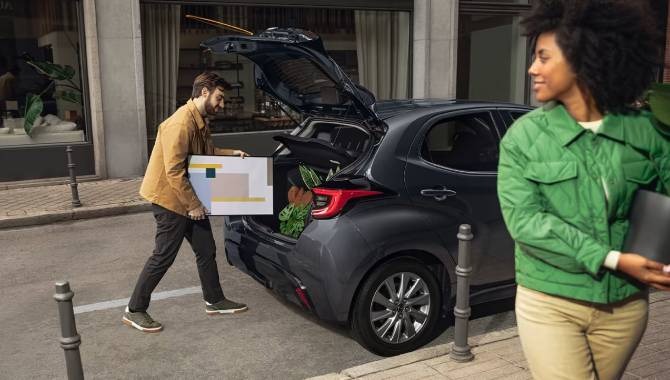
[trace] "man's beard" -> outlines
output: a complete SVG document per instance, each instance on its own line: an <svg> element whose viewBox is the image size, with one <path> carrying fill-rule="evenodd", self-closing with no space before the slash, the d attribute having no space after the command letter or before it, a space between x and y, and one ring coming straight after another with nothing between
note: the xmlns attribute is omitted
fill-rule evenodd
<svg viewBox="0 0 670 380"><path fill-rule="evenodd" d="M211 102L212 94L210 93L207 98L205 104L205 109L206 113L208 116L212 116L216 114L216 109L215 107L211 105Z"/></svg>

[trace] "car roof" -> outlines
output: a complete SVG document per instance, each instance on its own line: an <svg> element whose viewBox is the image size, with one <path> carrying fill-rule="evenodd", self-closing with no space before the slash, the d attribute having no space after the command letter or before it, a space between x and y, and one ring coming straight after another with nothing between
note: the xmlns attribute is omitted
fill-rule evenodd
<svg viewBox="0 0 670 380"><path fill-rule="evenodd" d="M391 100L379 101L375 104L374 108L379 117L384 120L409 113L415 113L426 114L436 112L443 112L451 110L473 108L511 108L532 109L532 107L523 104L519 104L502 102L480 101L450 99L408 99L404 100Z"/></svg>

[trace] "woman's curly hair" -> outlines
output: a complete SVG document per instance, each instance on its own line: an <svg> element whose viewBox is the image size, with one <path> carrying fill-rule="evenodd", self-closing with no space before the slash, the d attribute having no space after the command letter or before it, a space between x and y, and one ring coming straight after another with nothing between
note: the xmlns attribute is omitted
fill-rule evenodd
<svg viewBox="0 0 670 380"><path fill-rule="evenodd" d="M530 37L534 44L538 36L545 32L555 32L557 43L577 77L578 83L587 88L601 112L625 112L626 108L640 98L656 76L656 71L661 63L661 51L662 35L652 14L648 0L536 0L534 7L521 23L525 30L524 35Z"/></svg>

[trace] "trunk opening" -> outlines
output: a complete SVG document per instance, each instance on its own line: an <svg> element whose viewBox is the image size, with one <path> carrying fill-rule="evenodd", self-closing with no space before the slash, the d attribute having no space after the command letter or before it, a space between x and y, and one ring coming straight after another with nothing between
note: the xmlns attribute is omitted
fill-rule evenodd
<svg viewBox="0 0 670 380"><path fill-rule="evenodd" d="M273 215L261 215L252 217L253 221L266 227L276 233L280 233L279 213L289 204L289 190L293 185L308 191L300 173L299 165L304 165L312 169L324 180L330 171L344 170L369 150L372 145L372 138L369 133L359 126L352 124L337 123L320 121L315 121L310 123L296 136L287 135L276 138L285 146L274 157L274 200ZM311 220L311 215L308 214L305 221L305 228Z"/></svg>

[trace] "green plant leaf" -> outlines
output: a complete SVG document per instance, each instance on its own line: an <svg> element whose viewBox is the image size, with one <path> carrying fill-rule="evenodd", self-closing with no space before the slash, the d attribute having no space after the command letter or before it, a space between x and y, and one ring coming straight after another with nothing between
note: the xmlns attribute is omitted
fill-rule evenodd
<svg viewBox="0 0 670 380"><path fill-rule="evenodd" d="M308 188L310 190L315 187L319 186L322 182L322 180L314 170L304 165L299 165L299 170L304 183Z"/></svg>
<svg viewBox="0 0 670 380"><path fill-rule="evenodd" d="M31 94L27 96L26 106L24 114L24 129L28 135L30 135L34 124L36 119L39 117L43 110L43 104L42 99L37 95Z"/></svg>
<svg viewBox="0 0 670 380"><path fill-rule="evenodd" d="M75 70L72 66L66 65L55 64L50 62L43 62L31 60L28 60L25 62L32 66L39 72L44 75L45 75L54 80L72 80L75 74Z"/></svg>
<svg viewBox="0 0 670 380"><path fill-rule="evenodd" d="M82 104L82 98L81 93L73 91L62 91L59 97L63 100L66 101L76 104Z"/></svg>
<svg viewBox="0 0 670 380"><path fill-rule="evenodd" d="M279 220L282 221L288 221L293 211L294 205L289 203L285 208L280 211L279 216Z"/></svg>
<svg viewBox="0 0 670 380"><path fill-rule="evenodd" d="M310 205L301 205L289 204L279 213L280 225L280 232L285 235L295 238L299 237L305 227L305 221L310 209Z"/></svg>
<svg viewBox="0 0 670 380"><path fill-rule="evenodd" d="M305 205L301 205L296 207L295 210L296 218L304 221L304 220L307 216L310 210L310 206L311 205L307 204Z"/></svg>

